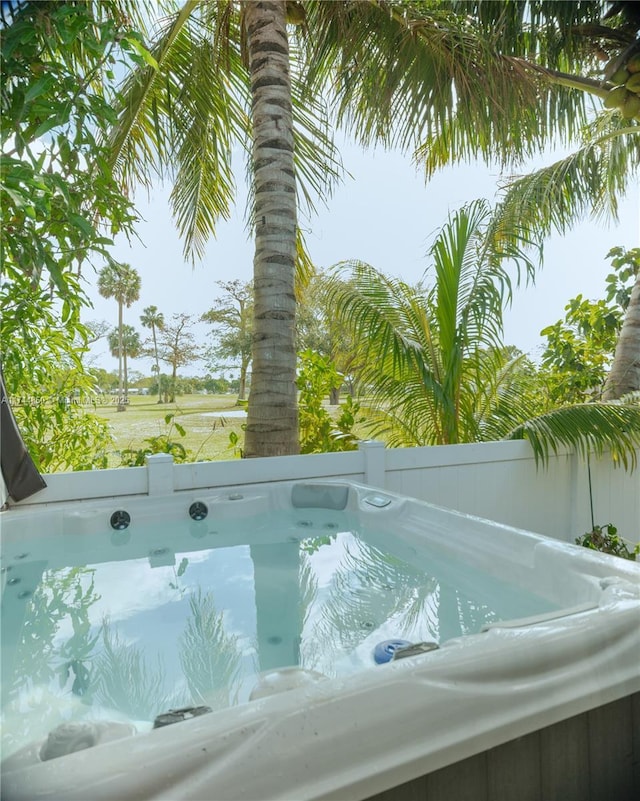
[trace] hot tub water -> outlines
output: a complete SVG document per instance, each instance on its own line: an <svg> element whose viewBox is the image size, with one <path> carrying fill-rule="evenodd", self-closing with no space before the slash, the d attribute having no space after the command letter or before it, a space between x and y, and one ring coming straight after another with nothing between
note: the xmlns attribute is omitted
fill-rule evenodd
<svg viewBox="0 0 640 801"><path fill-rule="evenodd" d="M29 553L4 553L3 639L2 660L3 758L67 720L108 720L136 722L139 729L150 728L155 717L169 709L203 703L215 710L247 702L261 672L296 665L329 676L344 676L375 667L373 652L377 643L396 638L414 642L429 640L442 644L455 637L478 633L487 623L548 612L556 607L546 600L427 547L416 548L394 538L385 527L365 529L355 516L331 510L306 509L274 512L223 523L171 521L92 533L99 553L86 552L80 564L70 553L66 566L50 567L69 546L69 537L47 538L42 554L34 542Z"/></svg>

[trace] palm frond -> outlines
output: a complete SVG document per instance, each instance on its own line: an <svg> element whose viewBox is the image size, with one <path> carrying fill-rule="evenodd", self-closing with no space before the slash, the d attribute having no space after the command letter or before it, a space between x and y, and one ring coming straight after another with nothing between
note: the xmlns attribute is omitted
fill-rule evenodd
<svg viewBox="0 0 640 801"><path fill-rule="evenodd" d="M498 440L522 421L532 418L539 410L535 388L534 371L526 355L519 353L511 354L510 349L501 348L488 351L479 351L476 358L475 372L471 372L467 386L469 390L464 400L469 402L463 404L463 412L466 421L465 430L473 433L473 441L487 441Z"/></svg>
<svg viewBox="0 0 640 801"><path fill-rule="evenodd" d="M212 595L199 590L189 597L190 614L180 641L180 662L193 699L198 703L206 703L217 708L227 707L235 700L239 687L242 659L236 636L227 634L224 626L223 613L217 611Z"/></svg>
<svg viewBox="0 0 640 801"><path fill-rule="evenodd" d="M231 150L235 142L245 142L249 139L248 98L244 69L238 48L211 37L206 24L212 24L210 16L203 17L198 12L211 10L194 0L188 0L180 11L168 17L160 27L150 50L159 68L146 65L127 78L121 90L121 105L118 122L111 140L111 151L123 183L130 187L138 183L149 188L155 177L171 176L174 180L171 201L179 232L184 239L185 255L203 257L206 240L214 234L217 219L228 217L235 192L231 168ZM220 17L224 17L228 4L215 4Z"/></svg>
<svg viewBox="0 0 640 801"><path fill-rule="evenodd" d="M402 324L405 319L399 298L407 294L404 290L406 285L397 279L384 275L363 262L350 261L337 265L335 277L327 282L327 296L330 306L336 308L336 313L355 330L371 335L367 337L370 353L375 350L376 358L382 361L389 359L396 365L404 364L410 359L410 355L418 346L416 339ZM371 343L375 334L375 345ZM348 280L342 280L348 275Z"/></svg>
<svg viewBox="0 0 640 801"><path fill-rule="evenodd" d="M364 144L376 142L413 150L426 139L425 151L441 163L453 158L482 156L515 165L550 142L555 135L572 135L584 118L585 101L581 94L562 87L543 92L540 77L515 57L532 48L541 55L543 36L536 36L521 17L510 19L510 27L521 26L517 47L505 45L510 41L505 24L500 35L481 16L472 16L456 3L435 2L407 3L381 1L365 3L307 3L307 19L314 36L309 38L309 85L313 88L329 85L338 120ZM549 18L546 29L558 47L546 42L543 65L565 66L568 52L566 29L559 33L553 13L544 5ZM565 50L560 46L564 35Z"/></svg>
<svg viewBox="0 0 640 801"><path fill-rule="evenodd" d="M504 439L527 439L531 443L536 461L544 465L548 463L551 452L557 453L562 446L573 449L585 459L590 452L600 456L609 449L615 462L623 465L625 469L636 469L640 445L640 406L636 404L629 405L617 403L594 403L562 407L523 423L513 429Z"/></svg>
<svg viewBox="0 0 640 801"><path fill-rule="evenodd" d="M164 666L158 654L156 666L152 665L143 649L121 640L117 631L112 631L109 620L103 622L103 650L96 660L97 688L96 694L104 706L118 710L131 718L141 720L153 720L161 711L185 704L189 700L167 687L168 682Z"/></svg>
<svg viewBox="0 0 640 801"><path fill-rule="evenodd" d="M582 144L578 150L548 166L527 175L514 178L505 183L503 197L496 211L496 226L504 226L508 229L518 225L528 235L542 238L553 231L564 233L585 216L617 218L618 203L640 168L640 125L624 121L617 112L602 113L591 125L583 129Z"/></svg>

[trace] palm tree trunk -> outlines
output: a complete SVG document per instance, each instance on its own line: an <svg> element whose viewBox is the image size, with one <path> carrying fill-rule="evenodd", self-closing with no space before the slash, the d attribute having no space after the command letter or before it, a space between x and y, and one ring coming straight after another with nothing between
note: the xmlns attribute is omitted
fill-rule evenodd
<svg viewBox="0 0 640 801"><path fill-rule="evenodd" d="M124 403L123 366L123 303L119 299L118 304L119 313L118 311L118 371L119 381L118 388L118 398L117 411L123 411L127 408Z"/></svg>
<svg viewBox="0 0 640 801"><path fill-rule="evenodd" d="M254 223L255 227L253 365L245 440L245 457L294 454L298 452L296 375L294 268L295 263L297 221L288 43L284 0L245 3L245 23L250 65L253 115L253 159L255 190Z"/></svg>
<svg viewBox="0 0 640 801"><path fill-rule="evenodd" d="M630 392L640 390L640 272L633 287L615 351L613 363L605 384L603 395L603 400L608 401L615 400Z"/></svg>
<svg viewBox="0 0 640 801"><path fill-rule="evenodd" d="M158 352L157 345L156 328L154 323L152 321L152 334L154 346L154 351L156 367L156 374L158 382L158 399L157 403L162 405L162 395L160 389L160 373Z"/></svg>
<svg viewBox="0 0 640 801"><path fill-rule="evenodd" d="M127 361L127 353L125 349L123 353L123 358L124 392L124 396L123 400L125 407L128 403L128 384Z"/></svg>

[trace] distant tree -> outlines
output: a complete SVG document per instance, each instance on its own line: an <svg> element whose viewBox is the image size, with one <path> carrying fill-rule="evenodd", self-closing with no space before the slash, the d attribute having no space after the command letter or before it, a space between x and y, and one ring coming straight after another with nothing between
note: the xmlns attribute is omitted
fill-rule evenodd
<svg viewBox="0 0 640 801"><path fill-rule="evenodd" d="M88 346L94 344L107 335L111 326L106 320L88 320L85 324L87 331L86 345Z"/></svg>
<svg viewBox="0 0 640 801"><path fill-rule="evenodd" d="M332 282L326 273L317 270L298 291L298 310L296 320L296 332L299 351L311 350L329 360L335 367L334 375L341 375L340 386L331 387L329 397L330 405L337 405L342 384L347 384L350 396L354 395L358 376L364 361L363 350L350 331L336 315L326 290Z"/></svg>
<svg viewBox="0 0 640 801"><path fill-rule="evenodd" d="M160 313L155 305L151 305L144 309L140 319L143 326L151 329L153 345L153 353L155 361L155 368L156 375L160 375L160 371L158 351L157 340L157 331L164 327L164 315ZM162 403L162 396L158 392L158 403Z"/></svg>
<svg viewBox="0 0 640 801"><path fill-rule="evenodd" d="M203 387L208 393L215 394L223 394L230 391L230 382L226 379L220 377L216 378L208 376L203 380Z"/></svg>
<svg viewBox="0 0 640 801"><path fill-rule="evenodd" d="M119 389L124 394L119 397L118 405L122 404L126 405L128 401L128 383L127 358L135 358L140 355L142 347L140 335L131 325L123 325L122 330L116 329L112 330L108 336L108 341L111 354L115 356L121 352L123 361L123 382Z"/></svg>
<svg viewBox="0 0 640 801"><path fill-rule="evenodd" d="M123 402L124 396L123 373L123 306L130 307L139 297L141 282L140 277L136 270L127 264L111 261L99 272L98 287L99 294L107 299L114 298L118 304L118 333L119 341L117 350L119 366L119 399L117 411L123 411L127 408Z"/></svg>
<svg viewBox="0 0 640 801"><path fill-rule="evenodd" d="M201 357L200 349L191 330L195 322L192 316L185 313L172 314L171 322L165 322L164 327L158 333L158 351L160 360L171 366L172 370L170 387L168 395L169 402L175 401L177 373L179 367L192 363Z"/></svg>
<svg viewBox="0 0 640 801"><path fill-rule="evenodd" d="M90 367L89 372L94 379L96 386L100 392L106 393L110 393L118 389L118 373L106 371L104 368Z"/></svg>
<svg viewBox="0 0 640 801"><path fill-rule="evenodd" d="M230 282L216 282L219 287L223 289L224 295L214 301L213 307L203 314L201 319L214 327L217 339L217 345L210 347L207 354L211 369L221 367L220 361L231 359L236 365L239 361L239 389L238 400L243 402L246 398L247 373L252 359L253 305L253 292L252 283L235 280Z"/></svg>

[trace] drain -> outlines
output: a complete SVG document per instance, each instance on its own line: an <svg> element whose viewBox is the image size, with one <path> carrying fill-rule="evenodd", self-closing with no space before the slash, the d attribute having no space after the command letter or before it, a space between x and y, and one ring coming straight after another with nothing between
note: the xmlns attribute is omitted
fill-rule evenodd
<svg viewBox="0 0 640 801"><path fill-rule="evenodd" d="M122 510L118 510L111 515L110 522L111 527L115 530L120 531L127 529L131 521L131 518L128 512Z"/></svg>
<svg viewBox="0 0 640 801"><path fill-rule="evenodd" d="M189 508L189 515L192 520L199 521L203 520L207 517L208 513L208 507L203 502L195 501Z"/></svg>
<svg viewBox="0 0 640 801"><path fill-rule="evenodd" d="M34 593L30 590L24 590L20 592L19 592L17 596L20 600L26 599L32 596Z"/></svg>

